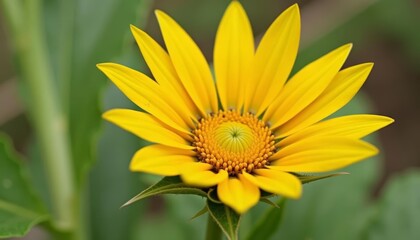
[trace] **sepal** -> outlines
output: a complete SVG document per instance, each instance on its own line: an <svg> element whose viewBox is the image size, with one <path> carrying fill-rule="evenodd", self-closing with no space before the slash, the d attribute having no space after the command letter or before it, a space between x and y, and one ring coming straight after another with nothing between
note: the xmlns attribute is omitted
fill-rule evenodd
<svg viewBox="0 0 420 240"><path fill-rule="evenodd" d="M297 177L298 177L300 181L304 184L316 181L327 178L339 176L343 175L347 175L350 173L344 172L340 172L336 173L322 175L316 174L294 173L291 174L293 174Z"/></svg>
<svg viewBox="0 0 420 240"><path fill-rule="evenodd" d="M207 193L199 188L189 186L182 182L181 178L178 176L173 177L165 177L155 184L146 189L121 206L124 207L142 199L153 196L161 194L190 194L202 196L207 198Z"/></svg>
<svg viewBox="0 0 420 240"><path fill-rule="evenodd" d="M237 240L238 238L238 233L240 218L241 216L232 209L226 205L222 204L215 203L208 199L207 202L207 207L210 215L213 219L216 222L223 232L228 240Z"/></svg>

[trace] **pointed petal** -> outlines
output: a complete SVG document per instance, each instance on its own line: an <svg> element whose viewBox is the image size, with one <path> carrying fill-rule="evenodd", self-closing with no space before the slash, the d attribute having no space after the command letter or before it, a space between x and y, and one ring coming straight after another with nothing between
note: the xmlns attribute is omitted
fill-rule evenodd
<svg viewBox="0 0 420 240"><path fill-rule="evenodd" d="M224 181L218 184L217 191L219 199L225 204L233 209L239 213L243 213L253 206L257 204L260 196L260 192L257 186L252 183L245 178L239 173L239 178L228 178Z"/></svg>
<svg viewBox="0 0 420 240"><path fill-rule="evenodd" d="M163 48L146 33L132 25L131 26L132 35L133 34L144 58L154 77L161 87L161 88L168 91L164 95L171 97L173 103L172 106L176 107L177 112L180 112L181 117L191 126L192 122L191 120L199 116L198 110L183 86L176 72L169 56Z"/></svg>
<svg viewBox="0 0 420 240"><path fill-rule="evenodd" d="M225 170L220 170L217 174L212 171L213 166L209 164L205 163L197 162L187 164L183 166L181 177L184 182L189 185L200 187L209 187L214 186L228 178L228 174Z"/></svg>
<svg viewBox="0 0 420 240"><path fill-rule="evenodd" d="M244 177L257 186L267 192L276 194L281 195L287 197L296 199L300 197L302 192L302 185L299 179L295 176L291 174L285 172L268 169L257 169L253 171L256 174L254 175L244 172L243 175Z"/></svg>
<svg viewBox="0 0 420 240"><path fill-rule="evenodd" d="M135 154L131 161L130 166L130 171L138 171L161 175L166 176L175 176L180 174L184 164L190 163L195 161L194 154L196 154L192 151L178 149L156 144L144 147L135 153Z"/></svg>
<svg viewBox="0 0 420 240"><path fill-rule="evenodd" d="M161 11L156 11L156 15L160 26L165 43L174 66L185 88L203 115L204 116L211 112L217 112L218 108L217 96L212 76L208 65L201 51L188 34L170 17Z"/></svg>
<svg viewBox="0 0 420 240"><path fill-rule="evenodd" d="M126 109L113 109L103 114L103 118L138 136L150 142L158 143L164 145L184 149L193 149L190 143L180 136L169 129L164 125L156 118L149 114L137 111Z"/></svg>
<svg viewBox="0 0 420 240"><path fill-rule="evenodd" d="M356 94L365 81L373 66L372 62L366 64L362 64L348 68L339 72L334 78L322 94L312 103L293 118L280 127L277 131L279 133L277 137L282 138L309 126L319 121L337 111L351 100Z"/></svg>
<svg viewBox="0 0 420 240"><path fill-rule="evenodd" d="M139 72L119 64L109 63L103 63L97 65L100 70L132 101L141 108L159 119L166 124L184 133L190 134L189 128L184 121L179 115L167 102L165 98L162 94L162 91L159 85L154 81L145 75Z"/></svg>
<svg viewBox="0 0 420 240"><path fill-rule="evenodd" d="M299 6L295 4L283 12L271 25L263 37L257 49L253 64L253 76L247 89L247 98L249 102L245 105L245 111L256 112L259 116L279 94L290 73L295 61L298 49L300 36L300 19Z"/></svg>
<svg viewBox="0 0 420 240"><path fill-rule="evenodd" d="M216 77L217 87L221 103L225 110L232 109L241 110L246 82L250 81L247 72L254 54L254 43L252 29L245 11L238 1L232 1L223 16L217 32L214 50L214 68Z"/></svg>
<svg viewBox="0 0 420 240"><path fill-rule="evenodd" d="M327 54L306 66L301 70L287 83L274 103L270 105L263 117L264 120L271 123L272 128L276 128L287 121L292 118L317 98L325 89L329 84L335 75L336 75L346 59L350 51L352 44L347 44Z"/></svg>
<svg viewBox="0 0 420 240"><path fill-rule="evenodd" d="M318 137L314 137L294 143L283 148L273 155L271 159L272 161L269 168L276 170L292 172L322 172L336 170L344 167L376 154L378 153L377 148L370 144L360 140L340 137L329 137L322 136Z"/></svg>
<svg viewBox="0 0 420 240"><path fill-rule="evenodd" d="M388 117L376 115L364 114L358 115L352 115L334 118L318 123L298 132L287 137L279 142L280 147L289 145L295 142L301 141L306 138L317 136L330 136L351 138L355 139L359 139L392 123L394 120Z"/></svg>

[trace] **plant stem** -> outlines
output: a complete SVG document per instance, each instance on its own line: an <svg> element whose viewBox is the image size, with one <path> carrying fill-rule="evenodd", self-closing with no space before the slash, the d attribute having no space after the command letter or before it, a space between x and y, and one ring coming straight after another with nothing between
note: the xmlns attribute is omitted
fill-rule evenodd
<svg viewBox="0 0 420 240"><path fill-rule="evenodd" d="M209 213L208 216L207 225L206 236L205 240L221 240L222 238L222 233L220 228L216 222L213 219Z"/></svg>
<svg viewBox="0 0 420 240"><path fill-rule="evenodd" d="M41 4L41 0L35 0L25 1L20 9L16 9L17 4L21 4L21 1L13 0L2 0L6 15L10 16L8 19L20 63L22 74L29 97L27 102L43 155L43 159L45 167L51 195L52 209L52 220L55 227L60 230L65 231L71 231L74 227L73 207L75 198L73 172L70 153L66 120L58 104L59 103L56 90L53 86L53 82L52 71L47 52L43 26L41 19L42 13Z"/></svg>

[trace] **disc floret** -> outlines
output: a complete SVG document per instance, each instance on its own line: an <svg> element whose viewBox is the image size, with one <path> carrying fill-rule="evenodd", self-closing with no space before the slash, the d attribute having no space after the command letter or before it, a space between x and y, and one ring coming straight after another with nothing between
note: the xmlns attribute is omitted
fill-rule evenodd
<svg viewBox="0 0 420 240"><path fill-rule="evenodd" d="M269 164L269 158L275 151L275 143L273 133L265 123L254 115L250 113L241 114L234 111L221 111L215 114L210 115L206 118L201 119L193 133L194 137L193 145L197 153L197 157L199 161L213 165L213 169L216 173L221 169L226 170L229 174L234 176L244 171L251 173L255 169L263 168Z"/></svg>

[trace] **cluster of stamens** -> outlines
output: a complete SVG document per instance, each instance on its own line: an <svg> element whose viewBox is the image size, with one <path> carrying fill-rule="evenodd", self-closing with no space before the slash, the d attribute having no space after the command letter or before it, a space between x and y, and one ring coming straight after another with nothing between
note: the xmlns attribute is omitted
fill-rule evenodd
<svg viewBox="0 0 420 240"><path fill-rule="evenodd" d="M268 158L275 152L275 145L274 136L268 126L262 121L252 114L248 113L242 114L232 111L221 111L201 120L195 130L193 130L194 137L193 144L197 153L197 157L199 161L213 165L213 170L217 172L222 169L227 171L231 175L236 175L244 171L251 173L254 169L263 168L269 164Z"/></svg>

